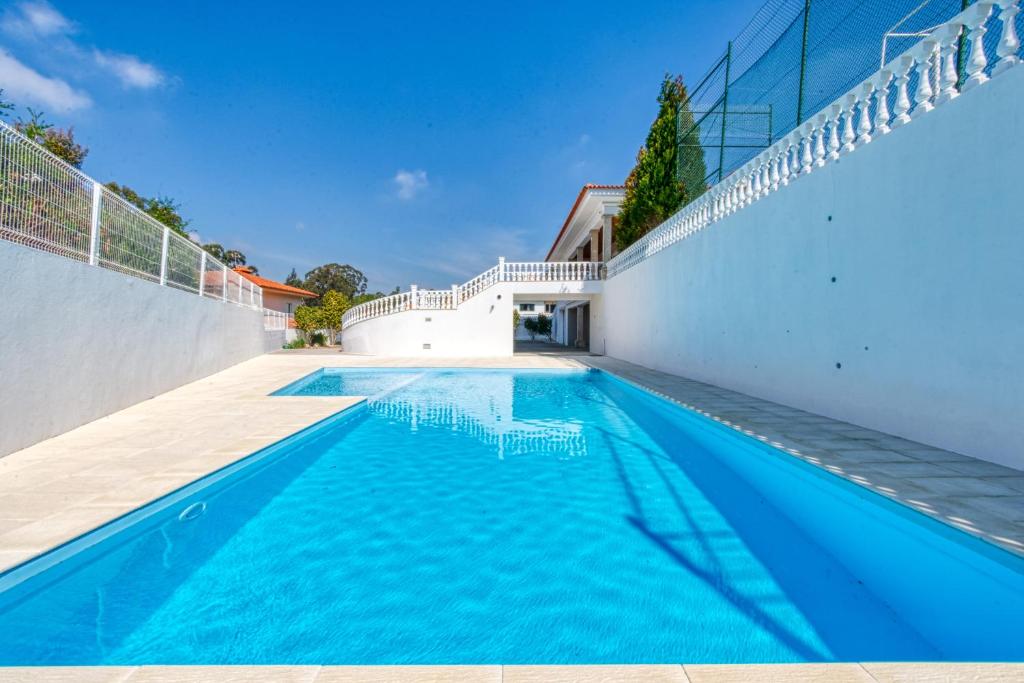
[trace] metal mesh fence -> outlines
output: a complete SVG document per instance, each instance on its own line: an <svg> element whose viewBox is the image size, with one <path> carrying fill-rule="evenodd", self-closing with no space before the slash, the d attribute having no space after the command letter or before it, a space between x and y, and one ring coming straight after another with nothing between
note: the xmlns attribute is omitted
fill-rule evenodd
<svg viewBox="0 0 1024 683"><path fill-rule="evenodd" d="M254 307L262 306L262 290L202 251L197 244L171 231L161 223L0 121L0 239L6 240L205 296L225 299L225 270L228 283L228 301Z"/></svg>
<svg viewBox="0 0 1024 683"><path fill-rule="evenodd" d="M10 128L0 125L0 238L86 262L89 257L90 228L94 186L92 180L66 164L57 163L37 146Z"/></svg>
<svg viewBox="0 0 1024 683"><path fill-rule="evenodd" d="M886 64L920 41L931 29L957 15L972 2L959 0L768 0L707 72L690 91L690 111L682 114L678 122L678 175L692 188L703 171L706 190L882 67L884 44ZM988 33L984 41L993 48L999 32ZM1016 19L1017 28L1024 26L1024 11ZM692 191L690 201L702 194Z"/></svg>

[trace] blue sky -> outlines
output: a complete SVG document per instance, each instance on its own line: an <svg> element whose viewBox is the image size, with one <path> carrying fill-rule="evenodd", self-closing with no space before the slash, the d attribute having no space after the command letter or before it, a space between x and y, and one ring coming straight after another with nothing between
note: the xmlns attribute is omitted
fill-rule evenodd
<svg viewBox="0 0 1024 683"><path fill-rule="evenodd" d="M17 104L41 109L60 126L72 125L90 152L83 169L101 181L124 182L143 194L174 196L202 239L242 250L267 276L282 279L293 266L300 274L325 262L349 263L366 272L373 290L410 285L445 287L468 279L503 255L516 260L542 259L583 182L619 183L627 174L656 110L655 99L662 74L670 70L695 83L763 0L644 2L549 2L393 2L296 5L198 2L2 2L0 13L0 85Z"/></svg>

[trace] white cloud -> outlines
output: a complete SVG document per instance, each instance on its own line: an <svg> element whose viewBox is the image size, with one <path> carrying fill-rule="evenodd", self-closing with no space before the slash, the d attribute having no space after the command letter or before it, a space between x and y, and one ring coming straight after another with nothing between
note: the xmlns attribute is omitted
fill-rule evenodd
<svg viewBox="0 0 1024 683"><path fill-rule="evenodd" d="M422 170L409 171L402 169L398 171L393 179L398 188L397 193L398 198L404 201L412 200L419 193L428 187L429 183L426 171Z"/></svg>
<svg viewBox="0 0 1024 683"><path fill-rule="evenodd" d="M24 64L0 47L0 86L5 90L5 96L16 101L42 105L61 112L67 112L88 107L93 103L87 94L74 88L62 80L45 76Z"/></svg>
<svg viewBox="0 0 1024 683"><path fill-rule="evenodd" d="M93 57L97 65L115 75L124 87L131 88L149 89L161 85L165 80L164 74L154 66L144 62L134 55L104 52L94 48Z"/></svg>
<svg viewBox="0 0 1024 683"><path fill-rule="evenodd" d="M75 30L75 24L46 2L38 1L18 3L16 10L8 10L3 20L3 28L8 32L25 37L31 35L41 37L70 34Z"/></svg>

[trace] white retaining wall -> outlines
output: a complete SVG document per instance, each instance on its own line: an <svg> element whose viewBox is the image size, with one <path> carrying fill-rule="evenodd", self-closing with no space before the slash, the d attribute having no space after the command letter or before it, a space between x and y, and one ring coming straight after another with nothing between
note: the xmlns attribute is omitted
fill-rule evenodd
<svg viewBox="0 0 1024 683"><path fill-rule="evenodd" d="M512 287L510 283L498 283L469 299L453 310L409 310L366 320L346 327L342 332L343 351L388 356L421 357L488 357L511 356L513 351Z"/></svg>
<svg viewBox="0 0 1024 683"><path fill-rule="evenodd" d="M609 355L1024 470L1024 222L1021 218L1021 170L1024 160L1024 65L1017 68L826 166L643 261L604 283L605 352Z"/></svg>
<svg viewBox="0 0 1024 683"><path fill-rule="evenodd" d="M0 264L6 304L0 328L0 456L32 444L280 346L284 340L284 332L264 332L261 311L195 295L0 240Z"/></svg>

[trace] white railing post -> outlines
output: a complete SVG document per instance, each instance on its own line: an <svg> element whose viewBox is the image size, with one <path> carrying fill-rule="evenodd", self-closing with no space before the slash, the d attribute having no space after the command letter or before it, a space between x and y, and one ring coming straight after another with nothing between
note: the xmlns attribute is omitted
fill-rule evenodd
<svg viewBox="0 0 1024 683"><path fill-rule="evenodd" d="M452 303L451 308L456 309L459 303L458 298L458 292L459 288L457 284L453 284L451 287L451 301Z"/></svg>
<svg viewBox="0 0 1024 683"><path fill-rule="evenodd" d="M159 284L162 286L166 285L168 260L169 234L170 231L168 227L164 227L163 231L161 251L160 272L160 277Z"/></svg>
<svg viewBox="0 0 1024 683"><path fill-rule="evenodd" d="M501 256L498 260L498 282L502 282L505 281L505 257Z"/></svg>
<svg viewBox="0 0 1024 683"><path fill-rule="evenodd" d="M201 253L201 259L199 277L199 295L204 297L205 285L205 279L206 265L207 253L204 249Z"/></svg>
<svg viewBox="0 0 1024 683"><path fill-rule="evenodd" d="M89 265L98 265L98 254L101 213L102 185L99 182L93 181L93 190L90 223L89 256Z"/></svg>
<svg viewBox="0 0 1024 683"><path fill-rule="evenodd" d="M413 284L410 287L410 309L417 309L417 294L418 290L417 285Z"/></svg>
<svg viewBox="0 0 1024 683"><path fill-rule="evenodd" d="M243 297L244 289L243 282L244 278L236 273L236 275L238 278L238 296L237 303L242 306L243 301Z"/></svg>
<svg viewBox="0 0 1024 683"><path fill-rule="evenodd" d="M997 75L1019 63L1020 59L1017 55L1021 44L1016 32L1015 20L1020 10L1018 6L1019 0L996 0L996 4L1000 10L999 18L1002 24L1002 31L996 51L997 56L999 60L993 69L992 76Z"/></svg>
<svg viewBox="0 0 1024 683"><path fill-rule="evenodd" d="M227 300L228 283L227 268L226 266L223 266L222 275L222 300L226 302Z"/></svg>
<svg viewBox="0 0 1024 683"><path fill-rule="evenodd" d="M993 2L979 1L965 11L965 25L970 43L970 50L966 68L968 76L963 84L962 91L967 91L989 80L989 77L983 72L987 65L987 59L984 47L984 37L987 30L986 23L991 13Z"/></svg>

